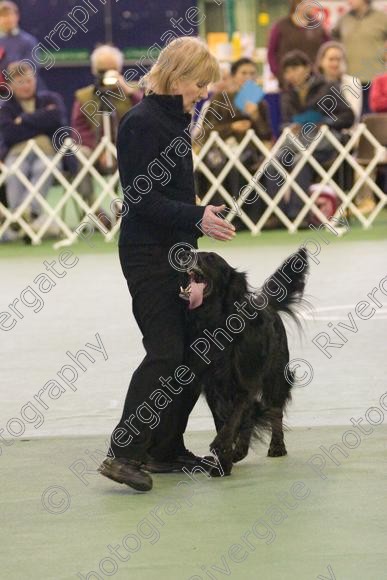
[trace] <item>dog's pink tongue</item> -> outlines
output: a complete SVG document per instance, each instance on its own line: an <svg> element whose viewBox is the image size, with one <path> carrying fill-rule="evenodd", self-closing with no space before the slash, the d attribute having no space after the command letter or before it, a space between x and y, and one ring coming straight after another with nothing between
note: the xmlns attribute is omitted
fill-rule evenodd
<svg viewBox="0 0 387 580"><path fill-rule="evenodd" d="M202 304L203 300L203 294L205 286L205 283L199 283L192 280L191 281L191 290L190 295L189 308L190 310L194 309L198 307Z"/></svg>

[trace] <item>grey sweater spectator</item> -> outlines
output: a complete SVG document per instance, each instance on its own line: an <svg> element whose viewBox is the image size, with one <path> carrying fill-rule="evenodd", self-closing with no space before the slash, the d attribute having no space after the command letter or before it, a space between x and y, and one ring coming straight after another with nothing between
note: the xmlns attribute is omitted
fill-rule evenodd
<svg viewBox="0 0 387 580"><path fill-rule="evenodd" d="M348 74L361 80L364 91L364 97L363 112L369 112L368 97L369 84L375 76L384 73L384 54L387 38L387 14L372 8L372 0L348 0L351 10L341 18L332 32L333 38L341 42L345 46L348 62Z"/></svg>

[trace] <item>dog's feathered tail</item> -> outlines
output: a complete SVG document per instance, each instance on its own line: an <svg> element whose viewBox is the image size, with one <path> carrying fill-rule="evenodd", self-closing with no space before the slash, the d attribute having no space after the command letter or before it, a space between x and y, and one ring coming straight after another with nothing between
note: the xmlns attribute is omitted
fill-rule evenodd
<svg viewBox="0 0 387 580"><path fill-rule="evenodd" d="M309 269L308 256L305 248L301 247L298 251L290 256L276 271L266 282L264 291L267 297L269 306L278 312L283 312L288 314L299 326L300 322L297 316L297 307L304 306L308 306L308 302L303 297L308 273Z"/></svg>
<svg viewBox="0 0 387 580"><path fill-rule="evenodd" d="M258 441L263 442L266 438L271 432L271 415L268 409L259 401L255 401L253 408L253 420L252 441Z"/></svg>

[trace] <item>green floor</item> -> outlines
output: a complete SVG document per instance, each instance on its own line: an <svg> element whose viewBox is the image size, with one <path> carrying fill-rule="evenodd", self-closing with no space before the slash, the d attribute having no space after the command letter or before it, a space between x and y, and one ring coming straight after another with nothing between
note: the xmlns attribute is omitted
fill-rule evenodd
<svg viewBox="0 0 387 580"><path fill-rule="evenodd" d="M286 230L266 230L258 236L252 236L250 232L240 232L230 245L234 247L248 247L264 245L274 245L303 244L307 238L317 235L311 230L306 229L290 235ZM383 239L387 239L387 208L384 208L379 214L371 228L365 229L360 225L359 221L352 218L349 222L349 232L340 238L332 238L333 243L344 241L363 241ZM27 246L21 241L4 244L0 244L0 259L16 257L27 254L36 257L56 255L60 252L52 247L56 240L44 240L39 246ZM96 229L88 244L81 239L72 246L77 253L108 253L116 251L117 242L106 243L103 236ZM201 237L199 241L199 248L205 250L210 247L216 251L221 251L225 244L212 239Z"/></svg>
<svg viewBox="0 0 387 580"><path fill-rule="evenodd" d="M234 471L231 477L211 480L201 475L196 483L186 475L155 476L153 492L139 495L96 474L95 466L103 457L106 438L119 417L129 377L142 358L142 348L119 265L115 244L106 244L100 236L93 236L93 249L80 242L71 250L81 257L77 266L45 296L45 307L36 314L26 307L14 331L0 334L1 370L0 428L12 417L20 417L20 409L66 363L66 350L75 351L100 332L110 358L106 363L100 358L80 379L77 393L68 392L51 405L38 432L31 424L21 440L0 442L0 535L0 580L128 579L133 580L219 580L226 576L241 580L387 580L386 419L354 449L344 447L342 438L352 428L349 417L363 417L387 389L385 348L387 299L379 294L382 304L370 321L357 320L359 332L346 332L349 343L329 360L310 342L313 335L328 328L328 320L349 322L348 314L386 274L387 211L382 212L373 228L366 231L355 224L341 239L331 237L329 246L322 246L319 265L312 263L307 289L316 310L316 319L307 323L301 343L293 330L289 336L291 356L305 358L314 366L314 382L307 388L297 390L287 418L292 428L287 434L288 457L277 459L266 458L266 446L260 445ZM229 245L203 239L199 246L221 252L233 265L246 269L253 284L258 286L290 252L312 235L309 229L291 236L283 231L266 232L254 238L243 232ZM2 282L1 313L44 269L43 260L59 254L48 240L38 247L20 244L0 244ZM197 453L206 453L212 436L209 410L200 403L190 418L187 446ZM339 443L348 457L336 453L337 465L320 450ZM309 460L320 461L326 460L323 476L312 469ZM84 482L73 472L85 469ZM291 500L291 489L301 499Z"/></svg>
<svg viewBox="0 0 387 580"><path fill-rule="evenodd" d="M220 579L225 576L246 580L310 580L315 578L345 580L383 580L387 577L386 426L381 425L361 441L356 449L345 448L340 440L347 427L294 429L287 433L288 457L276 459L266 458L266 446L260 444L245 461L236 466L231 477L214 479L198 474L196 482L184 474L154 475L154 489L149 494L138 494L95 473L91 454L98 458L105 444L102 438L39 439L18 442L3 451L1 477L1 578L9 580L62 580L74 578L106 578L114 575L116 579L157 580ZM310 467L309 461L317 462L321 444L328 448L339 441L348 454L346 458L335 452L339 466L326 457L326 465L320 475ZM188 435L189 445L198 452L205 452L211 434L203 432ZM254 524L257 535L250 532ZM68 468L72 465L78 476Z"/></svg>

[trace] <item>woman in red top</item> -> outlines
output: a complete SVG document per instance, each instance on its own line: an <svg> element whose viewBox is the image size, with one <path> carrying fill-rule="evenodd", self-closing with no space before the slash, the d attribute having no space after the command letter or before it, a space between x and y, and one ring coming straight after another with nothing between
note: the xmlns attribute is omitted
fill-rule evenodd
<svg viewBox="0 0 387 580"><path fill-rule="evenodd" d="M372 112L377 113L383 113L387 112L387 73L377 76L372 82L370 92L370 108Z"/></svg>

